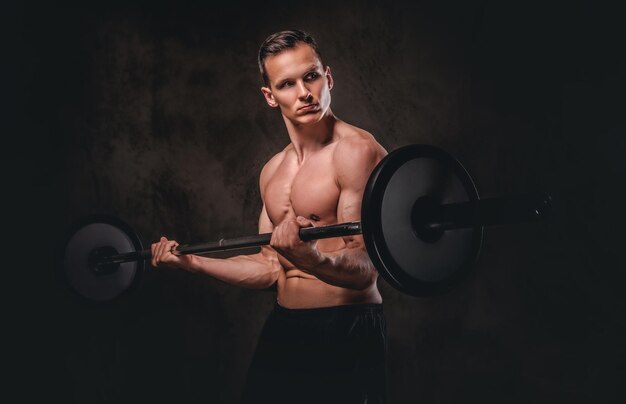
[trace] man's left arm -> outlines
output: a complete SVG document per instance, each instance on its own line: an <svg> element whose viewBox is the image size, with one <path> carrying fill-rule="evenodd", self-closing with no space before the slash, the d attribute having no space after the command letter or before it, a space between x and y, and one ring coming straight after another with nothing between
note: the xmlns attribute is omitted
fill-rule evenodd
<svg viewBox="0 0 626 404"><path fill-rule="evenodd" d="M300 269L314 275L321 280L329 284L345 288L361 290L371 286L376 280L377 272L368 255L361 235L344 236L345 247L340 250L332 252L321 252L315 248L315 242L303 242L298 239L292 240L288 250L284 250L280 253L285 256ZM376 165L386 153L384 149L373 140L359 139L348 139L338 144L334 154L333 163L336 170L336 179L340 192L337 209L337 217L338 223L357 221L361 219L361 207L364 190L369 177ZM292 227L281 234L292 233L311 224L307 219L299 217L296 222L289 224L285 223L285 227Z"/></svg>

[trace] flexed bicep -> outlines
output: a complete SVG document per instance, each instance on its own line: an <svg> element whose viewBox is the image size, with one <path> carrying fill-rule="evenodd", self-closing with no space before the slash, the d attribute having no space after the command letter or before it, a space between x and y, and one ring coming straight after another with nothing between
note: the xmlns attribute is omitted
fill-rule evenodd
<svg viewBox="0 0 626 404"><path fill-rule="evenodd" d="M380 145L367 139L349 139L337 146L334 161L337 178L337 183L340 189L340 194L337 207L337 219L339 223L357 221L361 220L361 210L363 194L370 175L378 163L384 156L386 152ZM349 248L363 245L362 236L348 236L343 238Z"/></svg>

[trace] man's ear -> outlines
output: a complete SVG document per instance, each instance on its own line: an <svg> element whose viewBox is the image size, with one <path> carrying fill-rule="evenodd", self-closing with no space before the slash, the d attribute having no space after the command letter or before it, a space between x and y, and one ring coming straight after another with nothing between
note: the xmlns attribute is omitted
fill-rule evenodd
<svg viewBox="0 0 626 404"><path fill-rule="evenodd" d="M334 82L331 72L330 66L326 66L325 75L327 79L328 83L329 90L331 90L333 88Z"/></svg>
<svg viewBox="0 0 626 404"><path fill-rule="evenodd" d="M269 106L273 108L277 107L278 105L269 87L262 87L261 90L264 97Z"/></svg>

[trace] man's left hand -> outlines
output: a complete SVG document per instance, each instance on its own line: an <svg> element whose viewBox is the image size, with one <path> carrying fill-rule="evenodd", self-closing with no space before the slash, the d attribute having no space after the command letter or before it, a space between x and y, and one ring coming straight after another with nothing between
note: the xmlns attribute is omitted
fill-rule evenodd
<svg viewBox="0 0 626 404"><path fill-rule="evenodd" d="M302 241L299 236L299 232L300 228L310 227L314 224L309 220L299 215L295 220L286 220L279 224L273 231L270 244L278 253L287 259L295 266L299 269L307 271L317 266L323 261L323 257L316 247L316 241Z"/></svg>

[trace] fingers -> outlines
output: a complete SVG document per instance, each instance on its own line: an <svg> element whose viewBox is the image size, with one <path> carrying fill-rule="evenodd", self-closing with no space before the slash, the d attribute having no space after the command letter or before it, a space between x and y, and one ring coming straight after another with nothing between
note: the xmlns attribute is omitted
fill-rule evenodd
<svg viewBox="0 0 626 404"><path fill-rule="evenodd" d="M295 220L286 220L279 224L274 230L271 238L270 245L275 248L280 250L294 247L304 242L300 239L299 232L300 228L313 226L313 223L309 220L299 215Z"/></svg>
<svg viewBox="0 0 626 404"><path fill-rule="evenodd" d="M165 237L161 237L159 242L151 244L151 251L152 255L151 264L155 267L164 266L163 264L173 263L178 261L178 257L172 254L172 249L179 245L175 240L169 240Z"/></svg>
<svg viewBox="0 0 626 404"><path fill-rule="evenodd" d="M300 227L311 227L313 226L313 222L310 220L304 217L300 216L299 215L296 219Z"/></svg>
<svg viewBox="0 0 626 404"><path fill-rule="evenodd" d="M157 253L160 261L161 261L165 258L168 251L167 246L169 242L165 237L161 237L159 245L157 249L158 251Z"/></svg>
<svg viewBox="0 0 626 404"><path fill-rule="evenodd" d="M278 225L273 231L270 243L271 246L277 249L282 249L292 247L296 241L293 236L293 228L299 229L299 225L298 227L294 220L288 220L290 221L285 221ZM296 237L299 239L296 233Z"/></svg>

